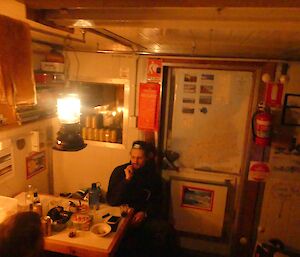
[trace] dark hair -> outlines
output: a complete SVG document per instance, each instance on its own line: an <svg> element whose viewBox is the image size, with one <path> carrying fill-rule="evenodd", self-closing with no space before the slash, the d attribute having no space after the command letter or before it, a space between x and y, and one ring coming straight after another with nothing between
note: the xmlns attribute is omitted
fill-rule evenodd
<svg viewBox="0 0 300 257"><path fill-rule="evenodd" d="M35 257L40 256L43 249L43 235L40 218L38 214L34 212L20 212L6 219L0 226L0 247L1 257Z"/></svg>

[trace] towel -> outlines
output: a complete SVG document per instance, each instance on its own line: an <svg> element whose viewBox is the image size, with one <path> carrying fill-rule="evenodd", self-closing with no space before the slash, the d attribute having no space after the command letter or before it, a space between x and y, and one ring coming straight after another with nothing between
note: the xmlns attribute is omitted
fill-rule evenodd
<svg viewBox="0 0 300 257"><path fill-rule="evenodd" d="M32 55L31 44L31 38L29 25L23 22L1 15L0 16L0 104L8 104L12 106L23 104L30 105L36 104L35 84L34 79L31 56Z"/></svg>

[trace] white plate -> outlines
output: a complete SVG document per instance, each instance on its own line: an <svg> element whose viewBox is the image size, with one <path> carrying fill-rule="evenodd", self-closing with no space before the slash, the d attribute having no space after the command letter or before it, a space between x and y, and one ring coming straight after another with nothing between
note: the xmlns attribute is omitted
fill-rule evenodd
<svg viewBox="0 0 300 257"><path fill-rule="evenodd" d="M111 228L108 224L104 223L100 223L93 225L91 228L91 232L99 236L103 237L110 233L111 229Z"/></svg>

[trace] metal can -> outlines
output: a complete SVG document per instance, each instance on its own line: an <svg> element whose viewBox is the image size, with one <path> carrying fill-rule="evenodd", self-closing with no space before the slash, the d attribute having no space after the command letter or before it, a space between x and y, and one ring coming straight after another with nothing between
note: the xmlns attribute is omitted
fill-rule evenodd
<svg viewBox="0 0 300 257"><path fill-rule="evenodd" d="M111 134L111 133L110 129L106 129L104 133L104 141L106 142L110 142Z"/></svg>
<svg viewBox="0 0 300 257"><path fill-rule="evenodd" d="M87 140L92 140L93 138L93 130L94 129L90 128L85 129L87 130L86 137Z"/></svg>
<svg viewBox="0 0 300 257"><path fill-rule="evenodd" d="M38 213L41 218L42 216L42 207L41 203L34 203L32 207L32 211Z"/></svg>
<svg viewBox="0 0 300 257"><path fill-rule="evenodd" d="M50 217L49 216L45 216L42 218L41 219L42 228L44 236L51 236L52 232L51 225L52 221Z"/></svg>
<svg viewBox="0 0 300 257"><path fill-rule="evenodd" d="M97 129L97 116L96 115L92 115L91 118L91 127L95 129L96 127Z"/></svg>
<svg viewBox="0 0 300 257"><path fill-rule="evenodd" d="M85 127L90 128L91 126L91 116L89 115L88 114L85 118Z"/></svg>
<svg viewBox="0 0 300 257"><path fill-rule="evenodd" d="M104 141L104 129L99 129L98 132L98 140L100 141Z"/></svg>
<svg viewBox="0 0 300 257"><path fill-rule="evenodd" d="M87 139L86 131L86 127L83 127L82 130L82 137L83 139Z"/></svg>
<svg viewBox="0 0 300 257"><path fill-rule="evenodd" d="M114 128L112 131L111 129L110 138L110 142L115 143L117 142L117 132Z"/></svg>
<svg viewBox="0 0 300 257"><path fill-rule="evenodd" d="M99 133L97 128L94 128L93 131L93 140L98 141L99 139Z"/></svg>

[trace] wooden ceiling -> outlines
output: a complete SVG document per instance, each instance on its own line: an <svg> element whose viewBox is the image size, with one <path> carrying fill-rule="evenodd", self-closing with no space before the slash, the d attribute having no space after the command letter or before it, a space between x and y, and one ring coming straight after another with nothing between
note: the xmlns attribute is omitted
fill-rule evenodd
<svg viewBox="0 0 300 257"><path fill-rule="evenodd" d="M89 49L101 50L146 52L156 54L182 55L191 56L241 58L270 59L300 60L300 0L294 0L214 0L176 0L158 0L154 1L142 0L47 0L40 1L32 0L19 0L26 5L28 18L47 25L66 30L71 32L80 28L84 29L86 35L93 34L88 40ZM83 50L88 46L80 45L78 50Z"/></svg>

